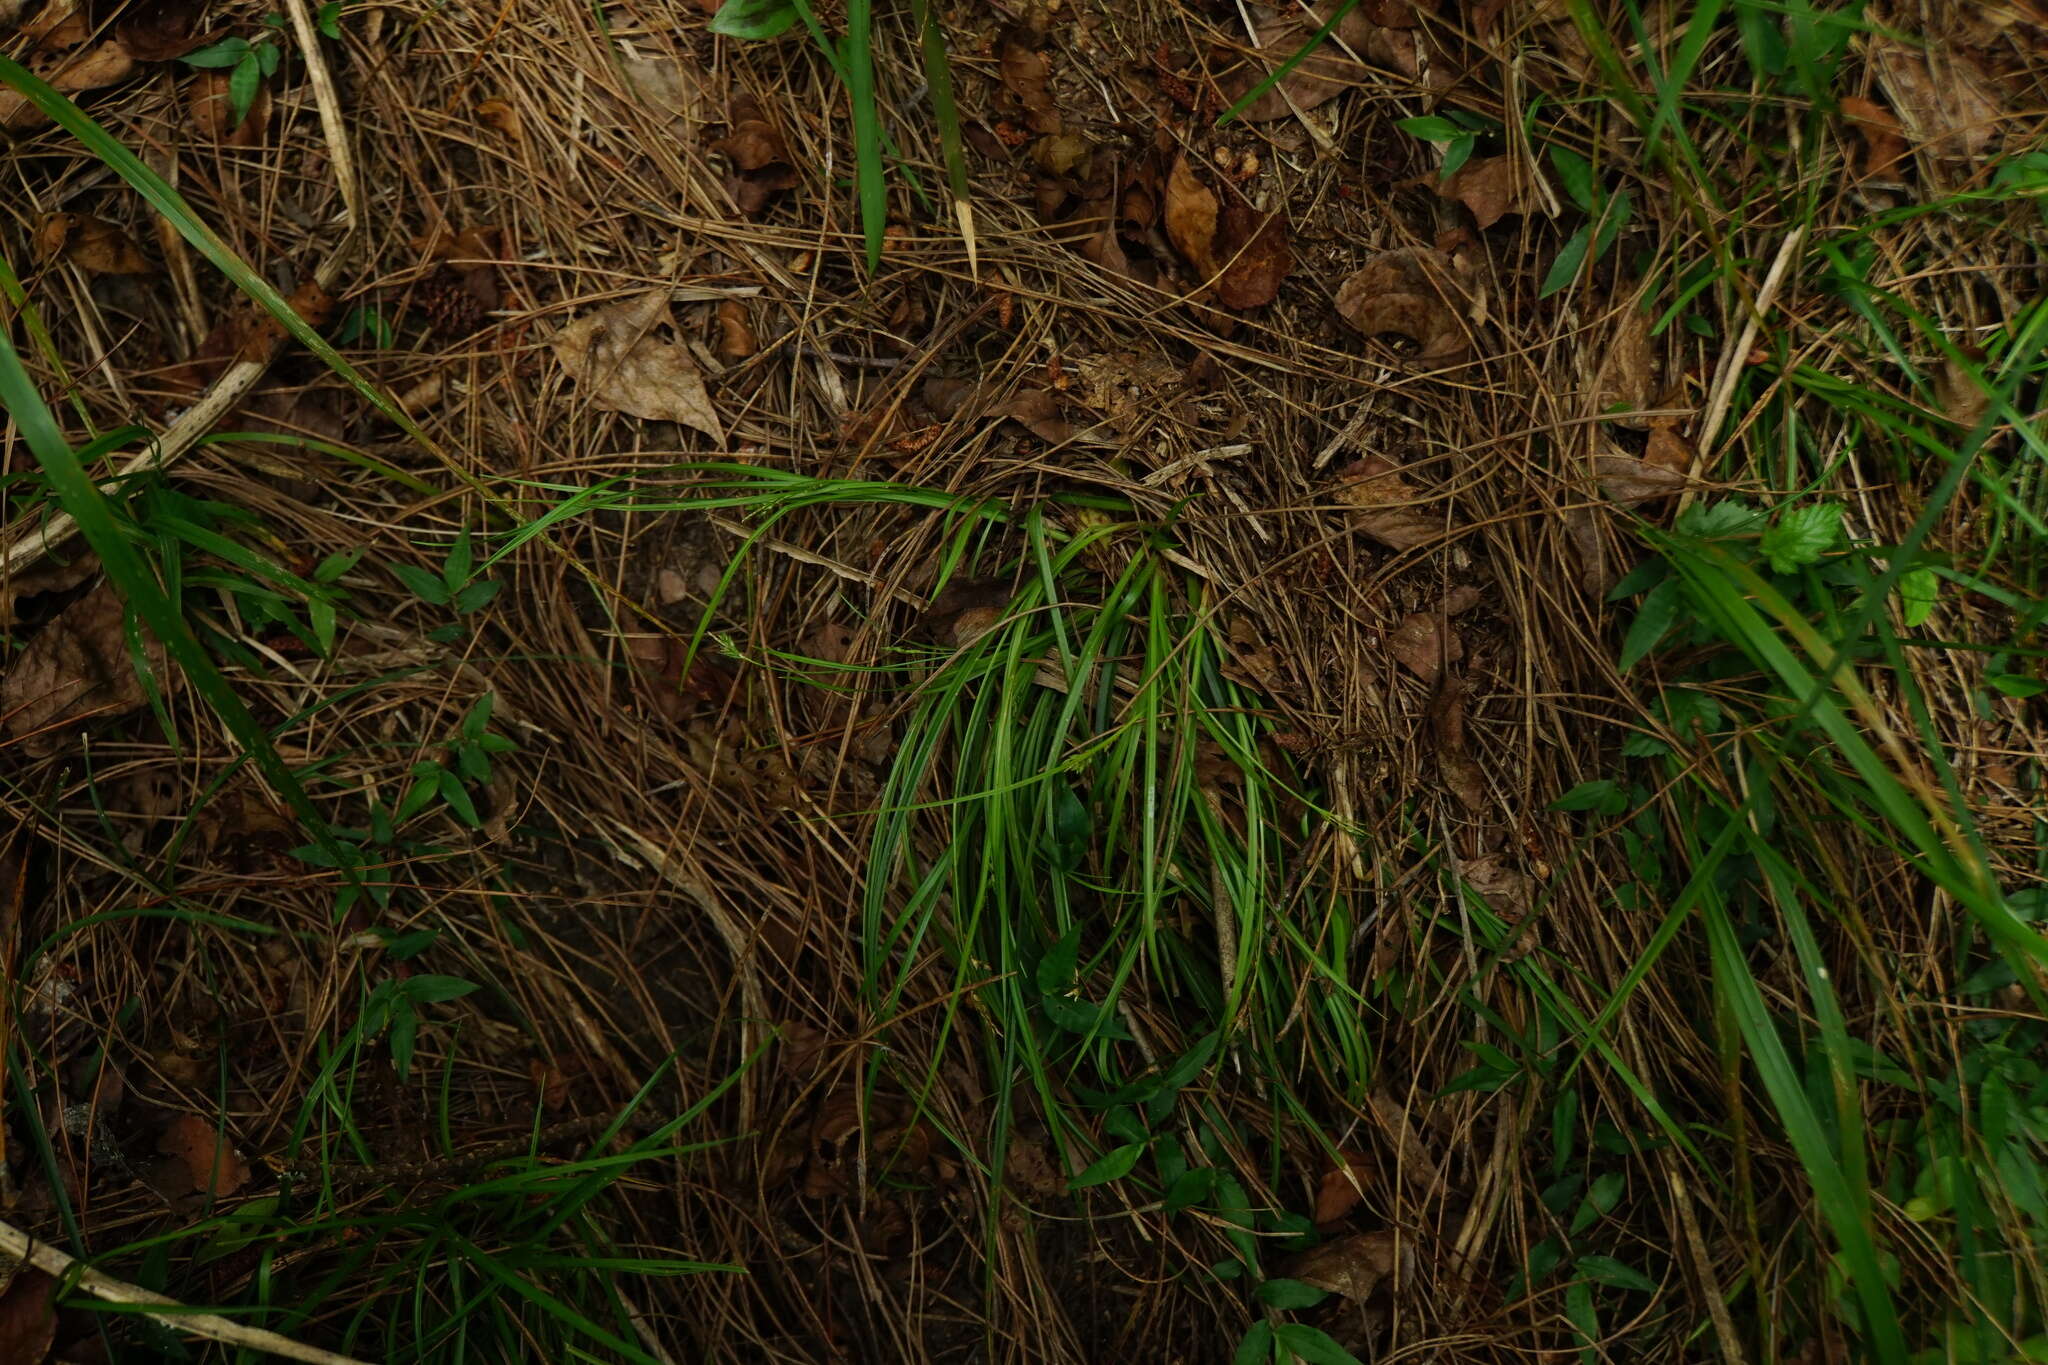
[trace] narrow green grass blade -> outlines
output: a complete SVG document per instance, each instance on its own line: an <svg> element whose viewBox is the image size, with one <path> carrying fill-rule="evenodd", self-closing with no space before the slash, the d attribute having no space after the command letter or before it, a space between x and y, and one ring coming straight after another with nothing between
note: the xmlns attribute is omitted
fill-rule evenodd
<svg viewBox="0 0 2048 1365"><path fill-rule="evenodd" d="M357 878L332 836L326 822L263 729L241 701L192 632L178 606L165 593L121 527L107 499L77 459L4 329L0 329L0 400L36 458L58 499L99 557L111 583L184 672L189 683L214 710L304 824L307 831L353 883Z"/></svg>
<svg viewBox="0 0 2048 1365"><path fill-rule="evenodd" d="M872 34L873 0L847 0L847 33L841 48L855 134L857 194L870 273L880 267L887 213L887 196L883 155L881 114L877 99Z"/></svg>
<svg viewBox="0 0 2048 1365"><path fill-rule="evenodd" d="M1320 47L1356 6L1359 0L1342 0L1329 19L1314 31L1299 49L1288 57L1264 78L1253 86L1218 117L1215 126L1221 128L1235 120L1242 111L1274 87Z"/></svg>

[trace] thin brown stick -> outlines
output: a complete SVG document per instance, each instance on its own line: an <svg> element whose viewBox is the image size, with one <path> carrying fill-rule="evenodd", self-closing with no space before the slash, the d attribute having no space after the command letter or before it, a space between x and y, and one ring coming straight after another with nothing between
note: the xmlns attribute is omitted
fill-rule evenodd
<svg viewBox="0 0 2048 1365"><path fill-rule="evenodd" d="M303 1344L264 1329L245 1326L216 1315L192 1312L173 1299L150 1292L89 1267L52 1245L40 1242L9 1223L0 1220L0 1259L26 1263L102 1301L144 1307L144 1315L174 1331L314 1365L368 1365L372 1363ZM151 1306L166 1311L148 1311Z"/></svg>

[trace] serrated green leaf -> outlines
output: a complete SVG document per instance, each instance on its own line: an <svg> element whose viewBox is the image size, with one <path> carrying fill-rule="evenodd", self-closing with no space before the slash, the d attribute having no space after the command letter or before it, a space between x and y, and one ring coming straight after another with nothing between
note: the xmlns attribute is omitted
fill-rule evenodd
<svg viewBox="0 0 2048 1365"><path fill-rule="evenodd" d="M1112 1182L1130 1174L1145 1149L1143 1144L1131 1143L1113 1149L1087 1167L1069 1182L1068 1190L1076 1190Z"/></svg>
<svg viewBox="0 0 2048 1365"><path fill-rule="evenodd" d="M1755 509L1735 498L1715 502L1696 504L1679 515L1674 528L1684 534L1710 540L1754 534L1761 524L1761 514Z"/></svg>
<svg viewBox="0 0 2048 1365"><path fill-rule="evenodd" d="M1774 571L1783 574L1816 563L1840 542L1845 505L1837 502L1806 503L1783 512L1773 527L1764 533L1759 546Z"/></svg>

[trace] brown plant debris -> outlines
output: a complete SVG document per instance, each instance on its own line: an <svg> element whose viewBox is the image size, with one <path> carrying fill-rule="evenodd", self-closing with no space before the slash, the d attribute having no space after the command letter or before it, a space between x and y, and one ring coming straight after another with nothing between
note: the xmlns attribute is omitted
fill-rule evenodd
<svg viewBox="0 0 2048 1365"><path fill-rule="evenodd" d="M649 419L677 422L724 442L724 428L698 370L685 345L657 334L674 325L666 290L654 290L596 309L559 330L550 343L562 367L576 382L585 401L600 408Z"/></svg>

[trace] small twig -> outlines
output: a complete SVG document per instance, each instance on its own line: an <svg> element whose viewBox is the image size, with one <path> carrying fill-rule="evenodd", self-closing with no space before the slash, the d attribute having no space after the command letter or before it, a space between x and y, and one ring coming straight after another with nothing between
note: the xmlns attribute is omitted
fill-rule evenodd
<svg viewBox="0 0 2048 1365"><path fill-rule="evenodd" d="M1785 238L1759 291L1736 345L1723 356L1696 441L1704 469L1716 442L1718 430L1732 400L1732 393L1767 312L1771 308L1804 239L1805 229L1802 224Z"/></svg>
<svg viewBox="0 0 2048 1365"><path fill-rule="evenodd" d="M216 1315L192 1312L177 1301L110 1277L47 1243L42 1243L10 1224L0 1220L0 1260L24 1262L92 1296L106 1302L143 1307L145 1316L177 1332L315 1365L372 1365L368 1362L304 1344L269 1331L242 1325Z"/></svg>
<svg viewBox="0 0 2048 1365"><path fill-rule="evenodd" d="M848 581L862 584L874 591L921 610L929 606L925 600L876 576L770 536L760 535L741 524L711 513L707 519L719 529L791 558L826 570Z"/></svg>

